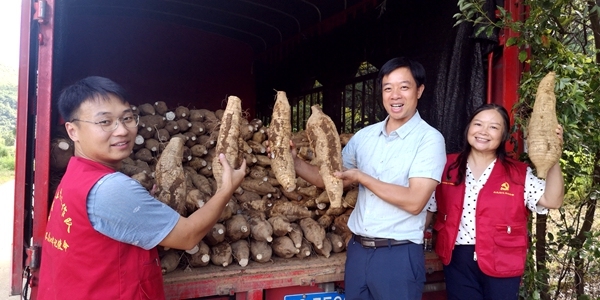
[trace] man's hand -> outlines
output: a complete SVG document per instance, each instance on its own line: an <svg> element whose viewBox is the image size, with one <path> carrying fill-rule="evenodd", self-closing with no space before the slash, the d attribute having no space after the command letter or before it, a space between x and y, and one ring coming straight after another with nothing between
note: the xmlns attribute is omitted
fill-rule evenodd
<svg viewBox="0 0 600 300"><path fill-rule="evenodd" d="M344 187L351 185L356 186L361 183L360 180L361 176L364 175L359 169L350 169L340 172L334 172L334 176L338 178L343 180L343 183Z"/></svg>
<svg viewBox="0 0 600 300"><path fill-rule="evenodd" d="M156 184L153 184L151 191L150 189L150 194L152 197L156 197L157 191L158 193L158 188Z"/></svg>
<svg viewBox="0 0 600 300"><path fill-rule="evenodd" d="M295 145L292 140L289 141L290 145L290 151L293 159L296 159L297 157L297 149ZM265 141L267 157L272 158L271 155L271 150L269 144L269 140Z"/></svg>
<svg viewBox="0 0 600 300"><path fill-rule="evenodd" d="M229 189L233 191L239 187L244 178L246 174L245 170L246 168L246 160L244 159L239 169L233 169L227 160L224 154L222 152L217 156L223 168L222 184L221 188Z"/></svg>

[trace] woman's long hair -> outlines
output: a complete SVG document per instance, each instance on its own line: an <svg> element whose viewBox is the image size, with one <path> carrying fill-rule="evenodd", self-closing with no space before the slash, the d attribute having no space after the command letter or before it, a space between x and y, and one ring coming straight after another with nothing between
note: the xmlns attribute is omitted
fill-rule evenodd
<svg viewBox="0 0 600 300"><path fill-rule="evenodd" d="M463 149L459 154L455 162L450 165L446 173L446 178L450 180L450 171L456 168L458 168L457 178L455 178L454 182L457 186L462 183L466 176L467 160L472 149L468 139L468 132L474 117L483 111L490 110L495 110L500 114L504 122L503 127L502 139L496 151L497 160L508 170L513 167L513 163L506 158L508 158L505 145L509 138L510 123L508 113L504 107L496 104L483 104L473 112L465 129L464 134L464 143L462 149Z"/></svg>

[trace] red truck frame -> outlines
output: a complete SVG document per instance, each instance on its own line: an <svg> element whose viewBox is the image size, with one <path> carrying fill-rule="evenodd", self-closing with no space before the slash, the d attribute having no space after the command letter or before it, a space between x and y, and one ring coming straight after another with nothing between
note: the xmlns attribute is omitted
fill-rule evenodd
<svg viewBox="0 0 600 300"><path fill-rule="evenodd" d="M39 265L38 257L44 236L48 212L49 164L49 155L51 124L52 66L54 34L53 27L53 8L56 0L38 1L22 0L21 33L18 96L15 175L14 224L12 258L11 295L18 295L30 289L30 299L35 299L37 294L36 283ZM235 295L235 299L281 299L287 294L322 291L320 284L334 282L343 285L343 262L346 258L344 254L333 258L336 263L316 263L317 269L312 264L310 269L283 264L275 269L246 271L234 268L214 272L192 273L179 273L165 277L165 291L169 299L190 298L223 295L223 300ZM510 110L518 98L518 88L523 65L518 58L519 49L513 46L504 48L501 57L494 58L490 53L487 79L488 89L487 101L499 103ZM524 7L519 0L505 0L505 9L517 18L523 17ZM441 270L441 264L431 255L427 264L430 269ZM507 29L500 34L501 44L517 33ZM445 295L430 295L428 299L444 299ZM35 187L35 193L28 192L30 183ZM35 153L35 165L31 158L27 153ZM243 282L231 275L245 276ZM24 242L26 238L30 238L29 246ZM27 282L23 281L28 278L32 279Z"/></svg>

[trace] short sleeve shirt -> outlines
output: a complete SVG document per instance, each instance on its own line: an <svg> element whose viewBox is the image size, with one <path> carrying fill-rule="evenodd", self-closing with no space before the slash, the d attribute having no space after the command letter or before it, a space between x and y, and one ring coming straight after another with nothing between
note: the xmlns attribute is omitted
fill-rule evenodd
<svg viewBox="0 0 600 300"><path fill-rule="evenodd" d="M87 210L90 221L94 229L105 235L121 242L131 244L149 250L156 246L172 231L179 219L180 215L170 207L151 196L146 189L135 180L120 172L116 172L107 175L102 178L93 186L88 195L87 202Z"/></svg>
<svg viewBox="0 0 600 300"><path fill-rule="evenodd" d="M497 160L494 160L486 169L478 180L474 178L473 174L467 164L467 169L465 183L465 195L463 205L462 215L456 242L457 245L474 245L476 240L475 219L475 215L477 200L480 191L487 181ZM547 214L548 209L537 204L545 190L545 180L539 178L534 175L531 168L527 166L527 171L524 195L524 205L531 211L540 214ZM437 204L434 192L429 201L427 206L427 210L433 212L437 211Z"/></svg>
<svg viewBox="0 0 600 300"><path fill-rule="evenodd" d="M409 187L409 178L430 178L439 182L441 177L446 160L444 137L435 129L426 123L417 112L408 122L388 135L385 129L386 120L364 128L355 134L344 148L342 152L344 167L348 169L355 168L381 181L402 186ZM363 186L359 184L359 192L356 206L349 219L348 226L353 233L367 237L403 240L410 240L418 244L422 243L426 211L416 215L407 212L381 199L374 193Z"/></svg>

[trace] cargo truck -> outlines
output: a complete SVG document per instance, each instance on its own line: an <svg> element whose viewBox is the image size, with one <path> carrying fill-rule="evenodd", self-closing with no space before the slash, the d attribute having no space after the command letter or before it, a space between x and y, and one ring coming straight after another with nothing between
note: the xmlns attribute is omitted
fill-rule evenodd
<svg viewBox="0 0 600 300"><path fill-rule="evenodd" d="M456 1L413 0L202 0L22 0L22 6L17 127L11 294L36 299L41 253L54 178L50 168L50 142L53 134L62 123L56 108L57 96L62 88L86 76L95 75L109 77L128 89L132 105L162 101L173 107L180 105L216 110L224 107L223 101L229 94L241 97L248 118L258 118L268 124L274 101L275 90L286 91L293 107L293 130L302 130L313 104L320 104L336 124L340 133L350 133L385 118L375 80L379 66L392 57L408 56L421 62L429 75L425 91L417 106L422 117L444 134L448 153L459 149L468 111L478 103L496 102L510 109L516 101L519 79L523 66L518 59L519 48L505 46L504 42L515 34L509 30L496 31L490 36L478 36L469 24L454 26L453 15L458 12ZM301 260L274 258L272 262L263 264L251 262L248 266L208 267L177 270L164 276L164 287L168 299L343 299L344 252L327 257L316 256ZM423 299L445 299L442 265L433 252L426 252L427 279ZM494 16L494 5L502 6L515 17L523 16L524 7L518 0L488 1L490 16ZM519 148L517 135L515 149Z"/></svg>

